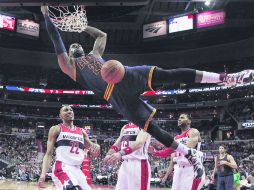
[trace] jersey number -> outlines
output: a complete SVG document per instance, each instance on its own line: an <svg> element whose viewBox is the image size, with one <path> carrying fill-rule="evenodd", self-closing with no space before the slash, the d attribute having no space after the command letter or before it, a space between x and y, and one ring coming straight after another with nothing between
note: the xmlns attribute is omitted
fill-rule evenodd
<svg viewBox="0 0 254 190"><path fill-rule="evenodd" d="M72 146L70 152L70 153L75 154L79 154L79 150L78 152L79 148L79 143L77 142L70 142Z"/></svg>
<svg viewBox="0 0 254 190"><path fill-rule="evenodd" d="M129 141L122 141L122 147L129 147Z"/></svg>

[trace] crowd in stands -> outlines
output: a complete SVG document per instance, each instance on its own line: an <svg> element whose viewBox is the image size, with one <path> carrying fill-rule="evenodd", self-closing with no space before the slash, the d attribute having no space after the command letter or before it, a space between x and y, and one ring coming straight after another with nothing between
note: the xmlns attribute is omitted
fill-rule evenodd
<svg viewBox="0 0 254 190"><path fill-rule="evenodd" d="M0 152L0 159L10 162L9 163L8 167L3 167L0 171L0 179L5 179L7 178L22 181L36 181L40 174L41 160L38 160L38 154L36 142L34 138L19 138L13 135L1 135ZM205 163L207 177L208 181L211 177L212 171L214 166L213 159L218 153L218 149L219 145L224 144L227 146L227 152L233 155L238 165L238 169L243 179L251 178L250 177L254 170L254 140L229 140L231 141L213 142L203 142L202 150L212 159L207 159ZM95 158L91 157L90 163L91 175L93 183L98 183L97 176L107 176L107 183L113 185L116 183L118 170L121 162L114 166L106 167L101 163L113 141L114 140L105 142L100 140L98 142L101 146L101 155ZM165 159L156 158L150 155L149 160L151 167L152 177L155 178L161 179L163 178L168 167L169 158ZM156 145L152 140L152 145L158 150L164 147Z"/></svg>
<svg viewBox="0 0 254 190"><path fill-rule="evenodd" d="M34 138L18 138L17 136L13 135L0 135L0 159L4 161L8 164L8 167L4 169L4 174L2 170L2 177L0 173L0 177L9 178L17 180L26 181L36 181L40 171L40 168L38 164L38 155L37 146Z"/></svg>
<svg viewBox="0 0 254 190"><path fill-rule="evenodd" d="M231 103L228 108L229 108L229 111L233 114L236 119L243 120L254 120L254 103L253 99L245 99L241 100L237 100Z"/></svg>

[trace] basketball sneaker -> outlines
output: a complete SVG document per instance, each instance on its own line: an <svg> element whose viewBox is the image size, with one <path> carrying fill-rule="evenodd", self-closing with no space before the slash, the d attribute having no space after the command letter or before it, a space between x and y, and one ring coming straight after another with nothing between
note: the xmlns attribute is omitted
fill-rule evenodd
<svg viewBox="0 0 254 190"><path fill-rule="evenodd" d="M193 166L194 170L194 177L197 179L201 178L204 172L202 161L203 160L200 155L199 155L197 150L190 148L189 151L190 152L186 155L185 156Z"/></svg>
<svg viewBox="0 0 254 190"><path fill-rule="evenodd" d="M235 73L227 74L224 80L221 84L227 87L231 88L237 86L239 84L244 84L249 83L254 81L254 70L246 70L239 72Z"/></svg>

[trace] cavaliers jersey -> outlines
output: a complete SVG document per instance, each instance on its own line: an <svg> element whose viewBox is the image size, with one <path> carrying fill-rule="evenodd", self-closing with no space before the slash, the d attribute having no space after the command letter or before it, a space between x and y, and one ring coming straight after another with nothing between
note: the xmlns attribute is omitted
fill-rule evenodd
<svg viewBox="0 0 254 190"><path fill-rule="evenodd" d="M102 78L100 73L101 71L102 65L103 65L105 61L100 57L97 57L92 54L88 54L87 56L83 56L76 59L75 58L76 74L76 81L83 86L85 86L92 90L96 95L103 97L107 84Z"/></svg>
<svg viewBox="0 0 254 190"><path fill-rule="evenodd" d="M121 144L121 150L131 145L135 142L138 135L141 129L137 126L131 123L124 125L122 133ZM131 154L125 155L121 158L126 159L137 159L141 160L144 159L148 159L148 147L150 143L151 136L149 134L149 137L142 147L132 152Z"/></svg>
<svg viewBox="0 0 254 190"><path fill-rule="evenodd" d="M188 130L183 132L182 134L175 136L175 141L177 141L177 142L182 144L187 145L187 143L189 140L188 132L192 129L191 128L189 129ZM176 152L176 160L177 164L187 166L185 165L190 165L189 161L188 160L185 156L180 153ZM197 146L194 148L199 151L200 151L201 143L202 142L198 142Z"/></svg>
<svg viewBox="0 0 254 190"><path fill-rule="evenodd" d="M233 173L234 173L232 168L226 165L219 165L220 160L221 161L225 161L229 162L227 153L224 157L225 158L220 158L219 154L217 157L217 167L216 165L217 169L217 175L221 177L233 175Z"/></svg>
<svg viewBox="0 0 254 190"><path fill-rule="evenodd" d="M56 148L56 161L60 161L67 164L72 165L81 165L84 159L85 154L84 147L84 141L83 132L81 128L75 126L75 129L72 130L67 127L63 124L59 124L60 129L60 133L58 136L55 144Z"/></svg>

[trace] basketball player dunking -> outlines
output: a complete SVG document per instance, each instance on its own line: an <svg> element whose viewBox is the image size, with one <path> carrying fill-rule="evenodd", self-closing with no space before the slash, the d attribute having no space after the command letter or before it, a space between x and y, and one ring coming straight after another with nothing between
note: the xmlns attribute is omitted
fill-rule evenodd
<svg viewBox="0 0 254 190"><path fill-rule="evenodd" d="M58 63L62 71L75 81L91 89L98 96L105 99L112 105L115 110L121 114L127 119L145 130L166 146L176 150L187 157L190 162L194 165L195 171L195 177L200 178L203 174L203 169L201 162L196 155L196 151L174 140L172 136L164 130L159 127L153 120L156 110L150 105L141 100L139 97L144 91L158 87L173 82L188 83L192 82L203 83L224 83L230 85L234 85L237 83L243 83L252 81L254 72L250 70L243 71L239 73L229 74L219 74L189 69L182 69L166 70L156 67L148 66L124 67L125 71L124 79L117 84L107 84L101 77L100 72L104 61L102 57L106 44L107 38L107 34L93 27L89 26L85 29L85 32L95 39L93 50L86 56L81 45L76 43L70 46L68 55L61 37L57 29L50 19L47 6L42 6L41 10L45 18L46 28L55 48L58 59Z"/></svg>
<svg viewBox="0 0 254 190"><path fill-rule="evenodd" d="M91 154L98 155L100 150L100 146L90 141L87 135L84 130L74 125L73 126L74 114L72 108L69 106L65 106L60 109L60 118L64 121L60 124L51 127L49 131L47 145L47 149L43 161L41 174L38 183L39 188L44 188L45 175L49 168L51 164L53 151L55 145L56 149L56 160L53 167L52 172L52 179L58 190L91 190L90 186L87 183L86 177L81 170L81 165L84 159L85 155L84 148L90 148Z"/></svg>
<svg viewBox="0 0 254 190"><path fill-rule="evenodd" d="M118 178L116 186L116 190L133 190L137 189L148 190L150 189L150 178L151 174L150 165L148 161L148 154L147 150L150 143L151 136L142 129L132 123L124 125L122 129L119 137L114 144L109 150L104 160L104 164L114 164L121 159L124 160L121 165L118 175Z"/></svg>

